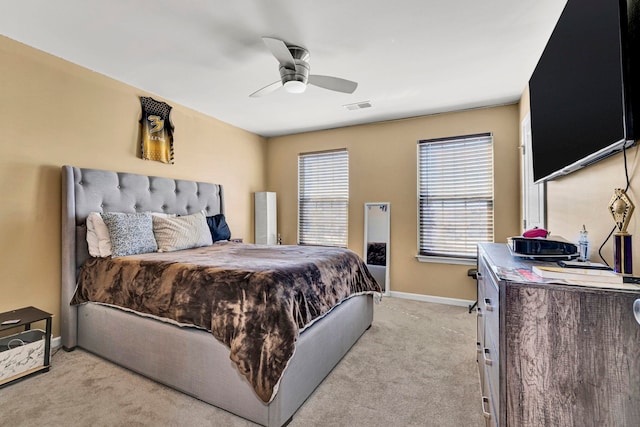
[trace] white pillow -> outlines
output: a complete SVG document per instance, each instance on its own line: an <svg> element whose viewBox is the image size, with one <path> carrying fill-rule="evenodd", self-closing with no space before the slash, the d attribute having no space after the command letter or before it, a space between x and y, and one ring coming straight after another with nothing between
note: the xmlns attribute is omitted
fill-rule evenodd
<svg viewBox="0 0 640 427"><path fill-rule="evenodd" d="M87 230L87 241L90 255L94 257L110 257L112 254L112 246L108 228L105 223L100 213L96 212L91 212L87 218L86 222ZM151 212L152 216L156 216L165 218L172 217L176 217L176 214L171 214Z"/></svg>
<svg viewBox="0 0 640 427"><path fill-rule="evenodd" d="M205 211L202 211L195 214L177 217L164 218L157 216L152 216L153 224L153 230L156 241L158 245L158 252L166 252L211 245L213 244L212 238L207 224Z"/></svg>
<svg viewBox="0 0 640 427"><path fill-rule="evenodd" d="M110 238L108 229L99 212L91 212L88 216L86 221L87 231L87 241L90 255L94 257L107 257L111 256L112 250Z"/></svg>

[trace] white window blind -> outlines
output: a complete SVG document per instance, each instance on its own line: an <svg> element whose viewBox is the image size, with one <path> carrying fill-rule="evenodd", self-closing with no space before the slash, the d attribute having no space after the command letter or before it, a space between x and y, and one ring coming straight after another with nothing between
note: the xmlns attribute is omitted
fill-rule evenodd
<svg viewBox="0 0 640 427"><path fill-rule="evenodd" d="M478 242L494 242L493 161L493 142L491 134L482 134L422 141L418 143L419 207L419 255L464 258L476 258Z"/></svg>
<svg viewBox="0 0 640 427"><path fill-rule="evenodd" d="M298 158L298 238L299 244L347 247L348 223L349 184L348 154L346 150L328 152L300 154Z"/></svg>

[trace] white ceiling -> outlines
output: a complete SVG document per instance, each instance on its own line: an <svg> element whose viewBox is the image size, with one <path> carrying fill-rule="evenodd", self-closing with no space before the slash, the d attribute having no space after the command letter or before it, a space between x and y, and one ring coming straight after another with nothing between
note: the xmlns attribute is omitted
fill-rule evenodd
<svg viewBox="0 0 640 427"><path fill-rule="evenodd" d="M323 0L18 0L0 0L0 34L149 92L170 103L179 103L236 126L266 137L400 118L516 102L523 91L566 1L562 0ZM278 64L261 39L265 35L308 48L312 74L330 75L356 81L360 84L353 94L344 94L310 86L301 94L291 94L281 90L266 97L248 98L250 93L279 79ZM370 100L372 108L349 111L343 105Z"/></svg>

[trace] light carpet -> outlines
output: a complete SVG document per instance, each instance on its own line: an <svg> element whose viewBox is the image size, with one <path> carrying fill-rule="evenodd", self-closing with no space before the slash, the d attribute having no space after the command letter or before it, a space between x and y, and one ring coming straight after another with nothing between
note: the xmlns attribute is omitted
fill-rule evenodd
<svg viewBox="0 0 640 427"><path fill-rule="evenodd" d="M467 308L385 297L375 308L374 323L298 411L289 425L293 427L312 426L484 426L476 361L476 328L475 313L469 314ZM255 424L154 382L81 350L67 353L61 350L54 353L51 370L0 389L0 425L20 426L255 426Z"/></svg>

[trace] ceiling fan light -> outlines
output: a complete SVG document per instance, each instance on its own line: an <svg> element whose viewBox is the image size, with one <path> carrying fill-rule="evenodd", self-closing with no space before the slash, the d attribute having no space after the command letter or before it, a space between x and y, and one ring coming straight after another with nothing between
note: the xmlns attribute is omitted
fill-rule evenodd
<svg viewBox="0 0 640 427"><path fill-rule="evenodd" d="M287 92L292 93L303 93L306 89L306 84L300 81L295 80L291 80L284 83L284 88Z"/></svg>

